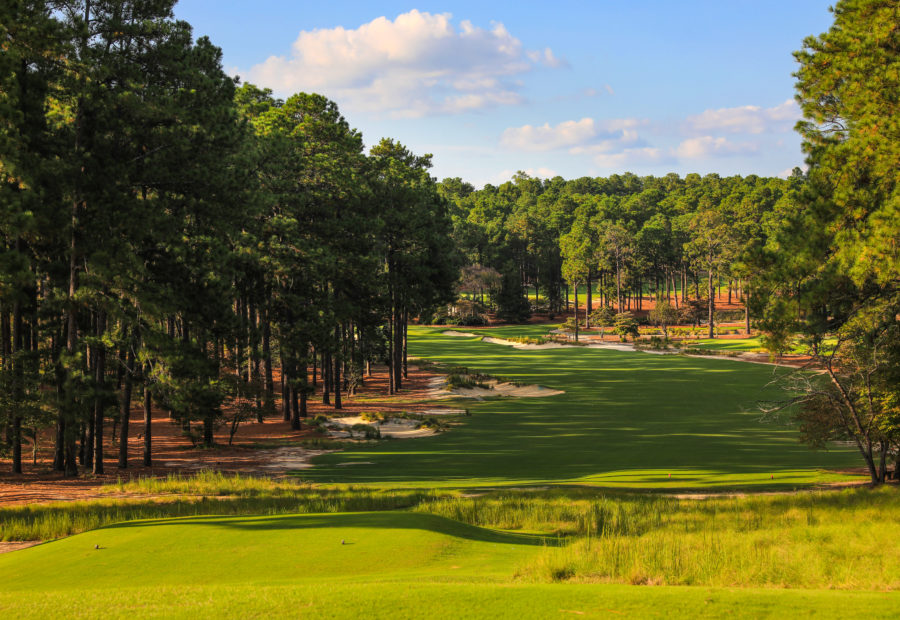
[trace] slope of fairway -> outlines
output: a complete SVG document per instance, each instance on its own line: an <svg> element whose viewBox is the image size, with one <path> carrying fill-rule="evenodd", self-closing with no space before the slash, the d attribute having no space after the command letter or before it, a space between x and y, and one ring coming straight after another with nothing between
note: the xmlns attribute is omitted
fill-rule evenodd
<svg viewBox="0 0 900 620"><path fill-rule="evenodd" d="M450 365L566 391L562 395L544 398L488 400L482 403L466 402L474 415L445 434L413 441L389 441L358 446L317 459L318 467L302 472L302 477L322 481L359 482L461 487L559 483L583 483L624 488L684 489L689 488L791 487L851 478L822 470L859 466L856 454L846 447L814 452L799 442L796 430L759 419L758 401L785 397L778 389L765 387L773 379L774 367L727 360L691 358L573 347L532 351L481 342L477 339L442 336L442 329L410 328L410 354ZM338 465L354 462L365 462L354 468Z"/></svg>
<svg viewBox="0 0 900 620"><path fill-rule="evenodd" d="M0 557L0 616L14 618L81 617L322 617L472 617L527 618L579 615L594 617L625 614L643 617L664 611L667 617L753 617L794 614L799 610L821 617L891 617L900 598L894 593L601 585L539 584L517 582L514 567L541 550L537 538L476 528L429 515L389 512L237 518L216 517L123 523Z"/></svg>
<svg viewBox="0 0 900 620"><path fill-rule="evenodd" d="M193 585L239 583L292 583L301 580L351 581L363 577L374 579L419 578L489 579L509 576L522 554L536 551L544 540L534 536L498 532L459 523L438 516L397 512L243 517L212 517L128 522L88 532L0 557L0 581L5 591L24 590L52 584L55 589L114 588L123 583L142 586Z"/></svg>

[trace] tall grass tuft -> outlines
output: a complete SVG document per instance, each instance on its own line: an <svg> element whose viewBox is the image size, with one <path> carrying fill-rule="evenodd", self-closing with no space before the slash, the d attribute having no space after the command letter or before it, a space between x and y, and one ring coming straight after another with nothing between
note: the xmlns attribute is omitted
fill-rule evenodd
<svg viewBox="0 0 900 620"><path fill-rule="evenodd" d="M424 501L432 501L450 492L415 490L382 490L344 485L320 487L294 481L221 474L214 472L202 472L194 476L173 475L163 479L148 478L109 486L107 492L153 494L153 499L116 498L0 508L0 541L32 540L50 540L124 521L207 515L243 515L379 511L409 508Z"/></svg>
<svg viewBox="0 0 900 620"><path fill-rule="evenodd" d="M478 526L551 532L571 537L568 545L550 548L519 566L518 576L525 581L570 581L636 584L871 589L900 589L900 547L894 539L900 522L900 494L894 487L874 491L866 489L784 495L690 500L638 495L599 495L590 491L562 490L523 494L501 492L478 498L441 498L421 503L415 510L435 513Z"/></svg>

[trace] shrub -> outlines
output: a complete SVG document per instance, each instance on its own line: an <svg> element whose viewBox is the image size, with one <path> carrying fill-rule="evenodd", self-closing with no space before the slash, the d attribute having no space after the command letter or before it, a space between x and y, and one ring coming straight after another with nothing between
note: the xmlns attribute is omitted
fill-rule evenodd
<svg viewBox="0 0 900 620"><path fill-rule="evenodd" d="M616 315L615 319L614 332L620 336L620 338L623 342L627 341L627 337L631 336L634 341L639 335L639 331L637 323L630 312L625 312Z"/></svg>

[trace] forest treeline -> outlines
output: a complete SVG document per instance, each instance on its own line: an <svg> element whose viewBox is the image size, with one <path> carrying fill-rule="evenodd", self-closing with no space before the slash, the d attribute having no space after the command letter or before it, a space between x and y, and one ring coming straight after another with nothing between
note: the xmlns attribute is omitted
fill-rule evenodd
<svg viewBox="0 0 900 620"><path fill-rule="evenodd" d="M706 305L711 338L713 334L716 295L713 290L720 282L727 283L729 300L747 301L749 281L783 213L792 211L805 178L797 168L789 179L691 174L641 177L630 173L602 178L554 179L540 180L519 172L511 181L479 190L458 178L442 180L438 190L452 202L453 238L471 266L463 272L462 288L480 298L487 289L501 316L516 321L527 317L530 309L525 297L526 286L535 288L548 312L563 312L572 291L577 295L578 287L586 288L585 308L593 308L593 291L599 291L601 302L616 311L643 310L643 298L650 295L677 307ZM583 321L590 326L590 312L584 311ZM744 316L749 331L749 310Z"/></svg>
<svg viewBox="0 0 900 620"><path fill-rule="evenodd" d="M430 157L416 155L394 140L384 139L366 153L361 135L342 117L335 103L319 95L301 93L280 101L270 91L237 82L222 71L221 51L204 38L193 41L190 25L172 18L172 2L37 2L13 0L0 7L0 173L0 228L4 241L0 256L0 423L14 472L21 471L23 437L36 442L43 428L55 427L54 468L74 476L80 464L96 473L104 472L104 429L112 420L118 441L118 467L128 467L129 414L133 399L143 401L144 464L152 463L151 406L166 408L196 441L211 444L216 425L263 417L280 403L283 417L298 429L314 387L321 387L323 399L340 409L342 392L354 392L370 362L389 362L391 391L402 387L406 355L406 322L423 309L451 300L457 271L447 204L429 173Z"/></svg>
<svg viewBox="0 0 900 620"><path fill-rule="evenodd" d="M788 411L805 441L818 447L838 439L856 444L875 484L885 481L889 456L900 473L900 129L896 108L900 62L896 0L839 0L830 32L806 40L798 53L797 98L805 118L798 124L809 169L784 179L696 174L541 180L519 173L510 182L477 190L459 178L438 182L429 175L430 159L386 138L368 150L332 100L301 92L285 99L224 74L221 51L172 15L173 0L5 0L0 6L0 451L10 454L14 473L22 470L22 445L53 431L53 468L74 476L80 466L102 473L107 429L117 438L118 467L126 468L131 404L143 404L144 464L152 460L152 407L166 409L196 443L212 444L214 429L278 412L298 429L312 394L337 408L359 387L372 363L387 364L391 393L402 388L406 374L406 327L411 319L432 320L461 294L491 304L502 320L523 320L532 310L527 288L536 290L535 304L552 314L567 310L570 289L598 295L609 311L640 310L648 294L662 305L705 311L712 337L718 283L745 306L772 351L785 350L801 337L818 372L793 374L784 399L768 412Z"/></svg>

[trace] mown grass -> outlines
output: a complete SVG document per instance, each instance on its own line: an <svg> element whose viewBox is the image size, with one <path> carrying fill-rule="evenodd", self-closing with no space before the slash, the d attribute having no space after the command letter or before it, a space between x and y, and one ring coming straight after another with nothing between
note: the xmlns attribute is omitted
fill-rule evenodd
<svg viewBox="0 0 900 620"><path fill-rule="evenodd" d="M473 414L449 433L408 441L348 446L345 450L314 458L315 467L298 473L303 478L325 483L366 483L393 486L464 488L556 484L588 484L621 489L649 488L667 491L712 488L724 490L787 488L853 479L836 471L862 465L852 447L833 446L827 451L813 451L801 443L796 428L763 419L757 403L787 398L785 393L770 385L780 368L714 359L573 347L536 350L521 350L468 338L443 336L440 328L409 327L409 353L447 368L466 367L466 374L502 375L506 380L564 390L564 394L549 397L492 399L470 405ZM531 337L550 326L528 325L482 331L493 335ZM366 461L367 466L343 467L342 463Z"/></svg>

